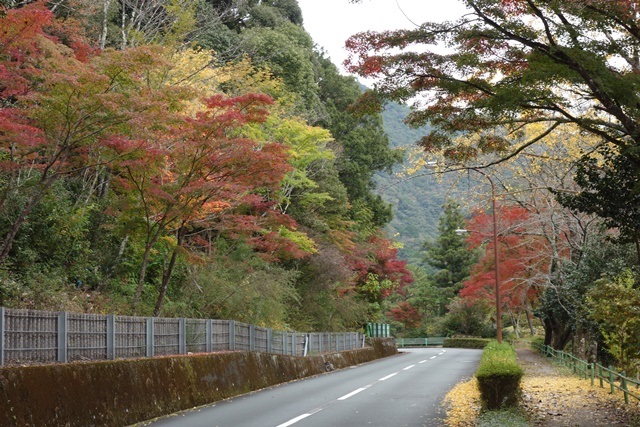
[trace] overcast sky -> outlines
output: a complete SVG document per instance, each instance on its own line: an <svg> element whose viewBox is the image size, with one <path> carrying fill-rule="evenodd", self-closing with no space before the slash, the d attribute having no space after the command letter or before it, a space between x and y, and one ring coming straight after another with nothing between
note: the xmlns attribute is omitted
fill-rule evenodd
<svg viewBox="0 0 640 427"><path fill-rule="evenodd" d="M344 49L344 43L351 35L363 31L371 30L380 31L415 27L414 23L418 24L428 21L439 21L457 18L463 14L465 10L459 0L363 0L358 4L352 4L347 0L297 0L302 11L305 28L319 46L324 48L335 65L344 73L342 63L348 55Z"/></svg>

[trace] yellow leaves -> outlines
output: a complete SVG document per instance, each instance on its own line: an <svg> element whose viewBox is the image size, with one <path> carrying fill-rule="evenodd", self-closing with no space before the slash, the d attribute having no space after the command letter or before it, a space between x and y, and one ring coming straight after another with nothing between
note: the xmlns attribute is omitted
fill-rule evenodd
<svg viewBox="0 0 640 427"><path fill-rule="evenodd" d="M249 58L245 57L232 63L221 66L217 65L215 52L201 49L183 49L170 54L168 61L169 65L165 71L166 84L188 88L197 95L197 99L189 103L186 107L186 113L192 115L204 109L201 99L221 93L223 87L225 94L232 96L238 96L250 93L265 93L274 99L277 103L271 108L274 113L279 109L286 110L293 104L295 96L286 91L282 82L271 74L268 69L255 67Z"/></svg>
<svg viewBox="0 0 640 427"><path fill-rule="evenodd" d="M189 86L199 93L201 97L206 97L219 92L215 89L220 82L221 72L220 70L212 66L215 57L212 51L197 49L186 49L172 54L170 60L172 65L167 81L170 85Z"/></svg>
<svg viewBox="0 0 640 427"><path fill-rule="evenodd" d="M443 405L445 407L447 416L445 420L446 427L474 427L481 410L480 394L475 376L472 380L457 384L444 398Z"/></svg>

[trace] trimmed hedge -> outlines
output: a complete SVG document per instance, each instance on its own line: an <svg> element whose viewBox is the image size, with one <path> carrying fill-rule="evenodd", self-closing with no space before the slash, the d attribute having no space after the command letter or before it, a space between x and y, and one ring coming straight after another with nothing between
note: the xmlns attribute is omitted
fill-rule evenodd
<svg viewBox="0 0 640 427"><path fill-rule="evenodd" d="M483 338L448 338L443 342L443 347L456 348L479 349L483 349L492 340Z"/></svg>
<svg viewBox="0 0 640 427"><path fill-rule="evenodd" d="M517 405L519 391L520 381L524 373L523 369L518 365L515 351L512 346L506 343L498 344L498 341L492 341L485 347L476 375L477 381L484 407L490 410L513 406Z"/></svg>

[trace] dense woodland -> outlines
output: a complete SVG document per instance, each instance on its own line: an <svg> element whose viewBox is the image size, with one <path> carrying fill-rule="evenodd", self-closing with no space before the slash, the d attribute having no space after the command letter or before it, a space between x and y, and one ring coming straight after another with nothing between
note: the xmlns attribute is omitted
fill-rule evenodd
<svg viewBox="0 0 640 427"><path fill-rule="evenodd" d="M104 0L2 1L0 14L0 304L6 307L162 316L229 318L280 329L315 330L359 329L368 321L391 322L396 336L495 335L495 271L492 217L497 216L501 298L506 336L537 335L551 345L634 370L640 355L640 290L638 270L640 255L640 37L637 1L465 0L471 12L453 23L428 23L409 31L355 34L347 43L353 54L347 64L352 72L377 80L374 88L365 92L353 77L342 76L305 31L297 0ZM495 184L497 207L492 213L490 181ZM426 161L438 163L436 170L422 168Z"/></svg>

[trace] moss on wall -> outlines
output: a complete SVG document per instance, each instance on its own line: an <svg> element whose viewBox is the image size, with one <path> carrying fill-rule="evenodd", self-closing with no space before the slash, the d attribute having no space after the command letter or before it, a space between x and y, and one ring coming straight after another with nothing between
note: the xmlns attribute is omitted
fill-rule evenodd
<svg viewBox="0 0 640 427"><path fill-rule="evenodd" d="M392 355L398 352L392 339L375 339L370 341L371 347L337 353L307 357L297 357L251 352L233 352L97 362L0 368L0 426L123 426L202 405L281 383L326 372L324 362L329 361L337 369Z"/></svg>

